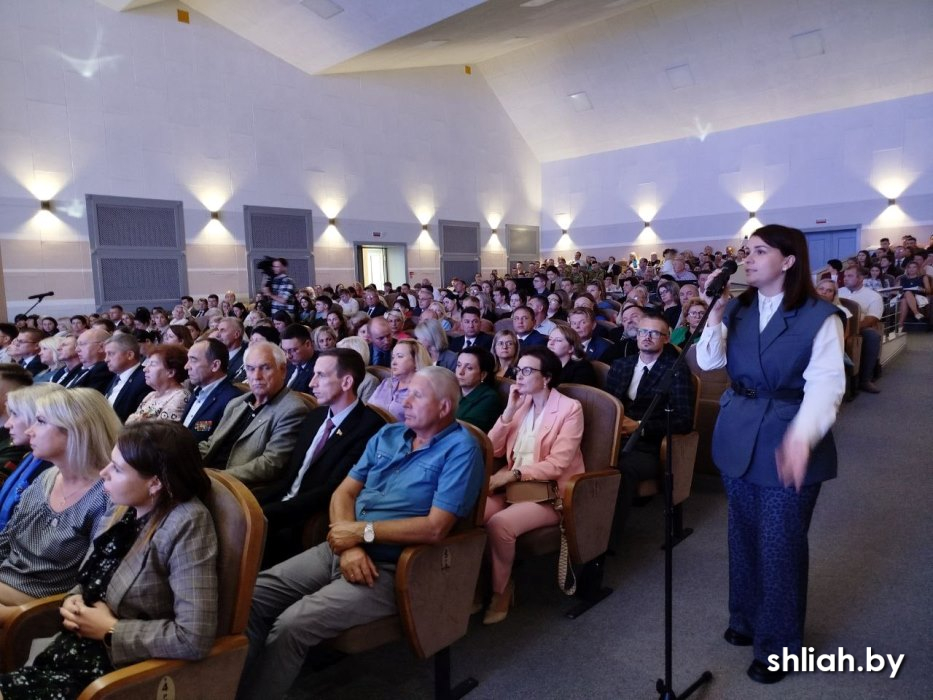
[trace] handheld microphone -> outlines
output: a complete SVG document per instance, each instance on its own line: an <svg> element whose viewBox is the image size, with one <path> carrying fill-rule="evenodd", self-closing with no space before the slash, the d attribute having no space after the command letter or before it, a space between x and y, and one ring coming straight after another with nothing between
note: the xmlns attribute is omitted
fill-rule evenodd
<svg viewBox="0 0 933 700"><path fill-rule="evenodd" d="M711 281L706 284L705 295L711 299L716 299L721 296L731 276L737 271L738 267L735 261L731 260L726 260L722 266L720 274Z"/></svg>
<svg viewBox="0 0 933 700"><path fill-rule="evenodd" d="M55 291L50 291L43 293L37 294L27 297L28 300L42 299L48 296L53 296Z"/></svg>

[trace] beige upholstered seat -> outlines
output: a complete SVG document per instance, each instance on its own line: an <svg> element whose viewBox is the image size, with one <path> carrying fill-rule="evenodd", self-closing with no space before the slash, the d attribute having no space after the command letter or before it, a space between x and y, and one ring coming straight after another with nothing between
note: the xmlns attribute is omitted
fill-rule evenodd
<svg viewBox="0 0 933 700"><path fill-rule="evenodd" d="M165 684L171 683L176 698L234 698L247 653L246 627L265 537L266 521L255 498L242 483L220 471L209 470L212 483L212 496L207 506L213 515L218 539L218 615L217 638L208 657L199 661L152 659L119 669L98 679L81 693L80 700L103 699L133 700L163 697ZM60 630L61 620L58 610L62 596L54 596L21 606L21 612L9 622L3 642L3 665L6 670L17 668L25 662L32 639L53 634Z"/></svg>
<svg viewBox="0 0 933 700"><path fill-rule="evenodd" d="M610 365L600 361L592 361L591 364L597 376L597 387L605 391L608 374L610 369Z"/></svg>
<svg viewBox="0 0 933 700"><path fill-rule="evenodd" d="M408 546L403 551L398 563L395 580L398 614L349 629L327 644L347 654L363 652L404 637L419 658L435 657L436 686L439 679L448 679L448 688L437 688L439 695L453 696L449 687L450 669L449 647L466 633L486 540L482 525L489 477L492 470L493 457L492 446L487 436L473 425L459 421L483 447L485 478L473 515L461 521L452 534L437 544ZM470 679L466 683L471 686L477 683Z"/></svg>
<svg viewBox="0 0 933 700"><path fill-rule="evenodd" d="M391 377L391 368L382 366L375 365L367 366L366 371L378 378L380 382L387 378Z"/></svg>

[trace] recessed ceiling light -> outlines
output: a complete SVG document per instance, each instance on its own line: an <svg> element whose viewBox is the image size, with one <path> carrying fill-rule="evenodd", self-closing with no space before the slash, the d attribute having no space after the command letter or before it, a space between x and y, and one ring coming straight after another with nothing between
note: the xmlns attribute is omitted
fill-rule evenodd
<svg viewBox="0 0 933 700"><path fill-rule="evenodd" d="M542 6L554 1L555 0L528 0L525 2L521 3L520 7L533 8Z"/></svg>
<svg viewBox="0 0 933 700"><path fill-rule="evenodd" d="M798 59L824 54L825 50L821 30L815 30L791 36L791 41L796 55Z"/></svg>
<svg viewBox="0 0 933 700"><path fill-rule="evenodd" d="M682 64L665 69L666 73L672 88L675 90L691 86L695 84L689 64Z"/></svg>
<svg viewBox="0 0 933 700"><path fill-rule="evenodd" d="M343 12L344 8L331 0L301 0L301 4L323 19L329 19Z"/></svg>
<svg viewBox="0 0 933 700"><path fill-rule="evenodd" d="M580 92L571 94L568 96L570 99L575 111L580 112L593 110L593 106L586 92Z"/></svg>

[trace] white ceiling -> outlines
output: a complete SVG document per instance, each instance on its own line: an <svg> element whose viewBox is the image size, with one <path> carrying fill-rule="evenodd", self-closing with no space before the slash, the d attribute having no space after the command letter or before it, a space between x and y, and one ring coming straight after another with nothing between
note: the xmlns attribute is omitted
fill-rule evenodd
<svg viewBox="0 0 933 700"><path fill-rule="evenodd" d="M512 120L542 162L686 137L702 139L713 132L933 91L933 0L553 0L537 7L522 7L521 0L306 0L188 0L186 5L310 74L409 69L470 65L487 80ZM116 9L129 9L152 0L98 0ZM322 4L338 13L326 20L308 8Z"/></svg>

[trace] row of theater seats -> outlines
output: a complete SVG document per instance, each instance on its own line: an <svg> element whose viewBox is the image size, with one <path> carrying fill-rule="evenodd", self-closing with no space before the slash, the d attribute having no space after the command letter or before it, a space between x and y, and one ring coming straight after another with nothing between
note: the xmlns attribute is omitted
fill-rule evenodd
<svg viewBox="0 0 933 700"><path fill-rule="evenodd" d="M213 487L211 509L217 528L219 543L219 606L217 639L209 656L201 661L153 660L123 668L96 681L80 696L82 700L93 698L130 699L167 696L170 688L179 698L200 697L233 698L247 652L245 630L266 533L266 522L254 497L242 483L221 472L210 470ZM348 630L328 643L345 654L360 653L404 637L418 658L435 658L435 689L437 697L456 697L477 683L471 678L451 688L450 646L466 634L486 541L483 525L486 490L485 485L471 517L463 520L449 537L437 544L406 547L399 561L395 580L399 614ZM558 390L582 403L585 429L581 445L586 471L570 480L563 495L564 516L570 559L577 573L579 606L567 615L574 617L612 592L603 586L603 561L609 541L620 478L617 459L622 441L623 404L602 389L565 383ZM61 624L57 609L63 596L56 596L27 605L5 630L2 641L2 664L7 671L18 667L26 660L32 638L54 635ZM675 504L681 504L689 495L699 435L696 431L674 437ZM518 558L552 554L561 546L558 525L523 534L516 546ZM312 546L326 535L326 513L310 519L305 531L305 545ZM487 478L497 468L488 437L472 425L464 424L483 448ZM639 490L644 495L656 492L660 482L648 481ZM387 368L369 367L370 372L382 377ZM504 401L508 395L508 381L499 386ZM702 393L698 390L698 405L702 406Z"/></svg>

